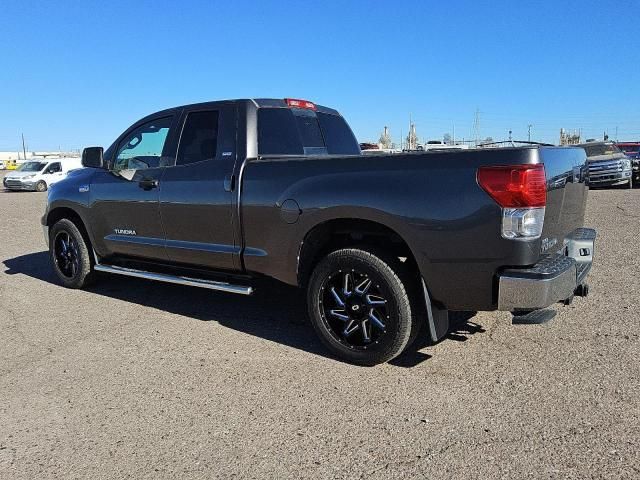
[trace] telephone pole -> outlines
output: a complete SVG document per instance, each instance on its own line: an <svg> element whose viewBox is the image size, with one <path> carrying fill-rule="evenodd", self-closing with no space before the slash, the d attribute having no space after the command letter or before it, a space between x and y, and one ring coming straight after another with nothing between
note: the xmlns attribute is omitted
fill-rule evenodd
<svg viewBox="0 0 640 480"><path fill-rule="evenodd" d="M473 127L474 131L475 141L475 146L477 147L479 142L480 130L480 113L479 109L476 109Z"/></svg>
<svg viewBox="0 0 640 480"><path fill-rule="evenodd" d="M23 133L21 134L22 140L22 145L24 158L22 159L26 160L26 151L24 135Z"/></svg>
<svg viewBox="0 0 640 480"><path fill-rule="evenodd" d="M528 127L528 141L531 142L531 130L533 125L531 124L529 124Z"/></svg>

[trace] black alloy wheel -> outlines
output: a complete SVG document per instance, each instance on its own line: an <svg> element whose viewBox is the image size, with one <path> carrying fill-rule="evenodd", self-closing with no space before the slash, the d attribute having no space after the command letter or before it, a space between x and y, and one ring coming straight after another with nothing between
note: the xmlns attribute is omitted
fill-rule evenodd
<svg viewBox="0 0 640 480"><path fill-rule="evenodd" d="M352 269L348 271L339 271L329 277L321 289L320 306L323 318L335 339L350 348L363 350L372 344L377 344L386 332L386 324L389 320L386 295L379 285L375 285L369 275L363 272Z"/></svg>
<svg viewBox="0 0 640 480"><path fill-rule="evenodd" d="M57 233L53 243L54 252L53 252L55 264L58 269L66 278L71 279L75 277L79 270L80 255L78 245L76 241L68 232L63 230Z"/></svg>
<svg viewBox="0 0 640 480"><path fill-rule="evenodd" d="M70 219L61 219L53 225L49 233L50 249L50 253L55 273L64 286L70 288L81 288L91 281L93 269L90 254L90 247L88 241L82 234L76 225Z"/></svg>
<svg viewBox="0 0 640 480"><path fill-rule="evenodd" d="M409 291L414 282L394 257L361 248L347 248L331 252L316 265L308 285L308 305L311 322L320 339L335 356L352 363L370 366L389 361L399 355L415 337L421 326L421 317L417 315L410 299Z"/></svg>

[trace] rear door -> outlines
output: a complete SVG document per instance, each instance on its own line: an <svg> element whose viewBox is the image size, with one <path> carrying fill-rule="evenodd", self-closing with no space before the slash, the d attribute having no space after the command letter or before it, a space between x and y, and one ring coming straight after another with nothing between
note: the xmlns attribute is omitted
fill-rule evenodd
<svg viewBox="0 0 640 480"><path fill-rule="evenodd" d="M236 236L232 203L232 194L236 187L232 174L236 157L236 106L232 103L213 103L206 107L200 106L185 110L182 116L175 165L166 168L162 178L160 193L160 210L166 237L167 254L171 262L227 270L238 270L239 240Z"/></svg>
<svg viewBox="0 0 640 480"><path fill-rule="evenodd" d="M116 147L109 170L98 170L94 176L90 187L91 211L90 220L97 252L107 256L111 254L138 257L155 260L166 260L165 241L159 210L159 183L164 167L174 162L167 148L167 138L174 119L174 115L165 115L147 121L133 128L122 136Z"/></svg>

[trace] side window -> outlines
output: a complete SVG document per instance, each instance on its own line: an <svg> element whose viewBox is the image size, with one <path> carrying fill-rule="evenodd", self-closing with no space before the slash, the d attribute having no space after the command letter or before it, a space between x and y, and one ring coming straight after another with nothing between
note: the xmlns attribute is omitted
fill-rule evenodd
<svg viewBox="0 0 640 480"><path fill-rule="evenodd" d="M113 170L119 171L125 169L143 169L163 166L161 157L164 146L171 123L172 117L164 117L164 118L153 120L140 126L128 134L118 147L113 164Z"/></svg>
<svg viewBox="0 0 640 480"><path fill-rule="evenodd" d="M179 143L176 161L176 165L184 165L202 161L216 159L218 136L218 121L219 115L218 111L199 111L189 113L186 119Z"/></svg>
<svg viewBox="0 0 640 480"><path fill-rule="evenodd" d="M61 164L60 162L57 162L50 164L47 170L49 171L46 173L57 173L62 171Z"/></svg>

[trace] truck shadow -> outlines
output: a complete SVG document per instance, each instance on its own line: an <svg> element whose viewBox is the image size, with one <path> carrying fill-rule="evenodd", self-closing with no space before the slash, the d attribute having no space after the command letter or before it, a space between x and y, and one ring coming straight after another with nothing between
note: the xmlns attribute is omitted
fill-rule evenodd
<svg viewBox="0 0 640 480"><path fill-rule="evenodd" d="M114 275L100 274L96 283L85 290L96 294L169 312L203 321L215 321L224 326L238 331L325 357L332 358L317 338L308 319L305 294L302 290L274 281L265 280L256 285L256 294L239 299L234 295L191 287L155 282L150 289L151 281ZM4 260L7 275L23 274L44 282L60 285L50 265L48 252L42 251ZM389 363L395 366L411 368L427 360L432 356L420 351L431 344L424 329L416 340L404 354ZM469 336L485 331L482 327L469 320L452 324L447 339L465 341Z"/></svg>

